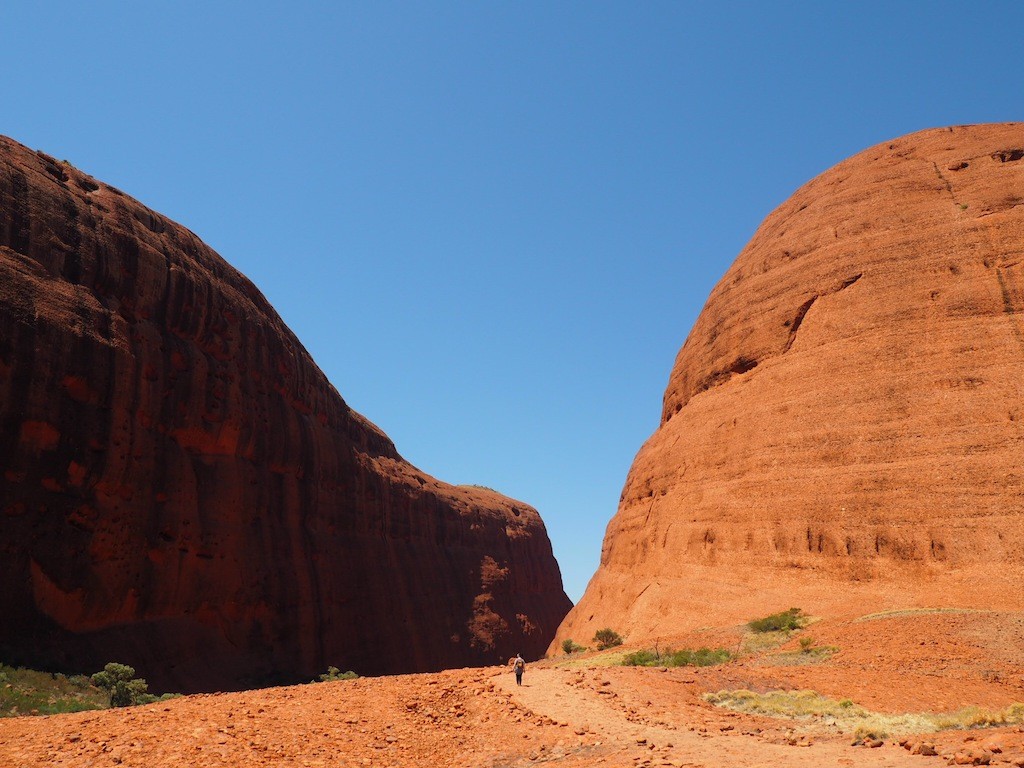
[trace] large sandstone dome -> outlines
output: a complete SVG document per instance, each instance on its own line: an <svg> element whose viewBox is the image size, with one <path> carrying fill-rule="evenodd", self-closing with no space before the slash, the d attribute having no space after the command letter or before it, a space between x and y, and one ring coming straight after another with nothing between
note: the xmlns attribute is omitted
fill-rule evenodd
<svg viewBox="0 0 1024 768"><path fill-rule="evenodd" d="M419 671L500 661L515 653L542 654L569 605L542 521L533 508L490 491L446 485L410 466L380 430L349 408L257 289L188 230L65 164L0 136L0 660L89 672L112 660L130 663L158 689L191 691L311 678L331 665L364 673Z"/></svg>
<svg viewBox="0 0 1024 768"><path fill-rule="evenodd" d="M910 606L1024 608L1024 231L1024 123L932 129L868 149L812 180L769 216L714 290L679 354L666 391L660 427L638 453L605 538L600 567L556 638L590 639L597 628L609 626L637 641L751 619L794 606L827 616Z"/></svg>

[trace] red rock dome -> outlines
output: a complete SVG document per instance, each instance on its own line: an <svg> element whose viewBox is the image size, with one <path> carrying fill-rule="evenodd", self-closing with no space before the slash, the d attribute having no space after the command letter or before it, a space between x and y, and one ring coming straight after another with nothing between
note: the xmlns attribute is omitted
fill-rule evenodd
<svg viewBox="0 0 1024 768"><path fill-rule="evenodd" d="M89 672L112 660L130 663L158 689L191 691L311 678L331 665L364 673L404 672L500 661L516 651L541 655L569 605L542 521L534 508L492 492L443 484L406 463L381 431L347 405L257 289L189 231L64 163L0 137L0 617L0 660Z"/></svg>
<svg viewBox="0 0 1024 768"><path fill-rule="evenodd" d="M713 292L675 361L664 400L661 425L640 450L626 481L617 513L608 526L599 568L582 599L560 628L558 638L585 640L607 625L637 641L713 625L741 622L791 607L833 616L908 606L952 606L1020 609L1024 604L1024 253L1024 123L931 129L870 148L809 182L767 218Z"/></svg>

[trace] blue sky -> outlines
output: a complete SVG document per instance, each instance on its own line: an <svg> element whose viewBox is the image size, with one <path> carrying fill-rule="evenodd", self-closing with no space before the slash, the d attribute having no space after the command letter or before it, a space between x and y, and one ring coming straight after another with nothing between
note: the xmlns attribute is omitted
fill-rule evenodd
<svg viewBox="0 0 1024 768"><path fill-rule="evenodd" d="M658 424L661 398L675 356L711 289L766 215L803 183L861 148L936 125L1021 120L1021 2L671 2L364 2L6 2L0 13L2 26L0 132L70 162L190 228L260 287L350 405L384 428L406 459L447 482L485 484L538 507L547 525L570 597L577 601L598 564L601 542L635 453Z"/></svg>

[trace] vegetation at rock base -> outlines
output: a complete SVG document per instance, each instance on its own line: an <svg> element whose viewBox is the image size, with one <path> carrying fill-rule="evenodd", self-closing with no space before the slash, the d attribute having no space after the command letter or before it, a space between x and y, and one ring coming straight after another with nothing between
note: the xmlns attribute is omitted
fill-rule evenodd
<svg viewBox="0 0 1024 768"><path fill-rule="evenodd" d="M569 654L578 653L586 650L586 648L576 643L570 637L562 641L561 646L564 653Z"/></svg>
<svg viewBox="0 0 1024 768"><path fill-rule="evenodd" d="M806 624L806 618L800 608L791 608L785 611L750 621L747 626L751 631L760 633L778 631L788 631L800 629Z"/></svg>
<svg viewBox="0 0 1024 768"><path fill-rule="evenodd" d="M698 666L702 667L718 665L729 661L732 656L728 650L720 648L712 649L703 647L697 650L682 649L678 650L668 650L663 653L653 650L643 650L628 654L623 659L621 663L625 666L646 666L665 667Z"/></svg>
<svg viewBox="0 0 1024 768"><path fill-rule="evenodd" d="M849 699L836 700L823 696L812 690L798 691L772 691L759 694L745 689L705 694L704 700L730 710L790 719L828 719L844 732L852 733L858 738L883 738L942 730L996 727L1024 723L1024 703L1015 703L1002 710L990 710L977 707L968 707L949 713L918 713L890 714L874 712L855 704Z"/></svg>
<svg viewBox="0 0 1024 768"><path fill-rule="evenodd" d="M107 708L108 696L100 689L92 685L87 677L79 675L69 676L13 667L0 664L0 717L34 714L46 715Z"/></svg>
<svg viewBox="0 0 1024 768"><path fill-rule="evenodd" d="M49 715L152 703L176 697L178 693L159 696L148 693L146 681L135 677L135 670L126 664L110 663L102 671L90 676L53 673L0 664L0 717L28 715Z"/></svg>
<svg viewBox="0 0 1024 768"><path fill-rule="evenodd" d="M339 668L333 666L329 666L327 672L318 676L318 682L329 682L356 679L360 676L352 670L341 672Z"/></svg>
<svg viewBox="0 0 1024 768"><path fill-rule="evenodd" d="M144 679L135 678L136 671L133 667L115 662L106 664L103 671L93 674L89 681L96 687L106 691L109 696L109 706L114 707L125 707L151 703L174 698L177 694L166 694L159 696L148 693L148 685Z"/></svg>
<svg viewBox="0 0 1024 768"><path fill-rule="evenodd" d="M598 650L604 650L623 644L623 639L619 634L610 628L605 628L597 631L594 636L593 640Z"/></svg>
<svg viewBox="0 0 1024 768"><path fill-rule="evenodd" d="M123 707L138 703L138 698L148 692L148 686L144 679L135 678L135 669L127 665L112 662L105 665L104 670L92 675L91 680L92 684L108 692L111 707Z"/></svg>

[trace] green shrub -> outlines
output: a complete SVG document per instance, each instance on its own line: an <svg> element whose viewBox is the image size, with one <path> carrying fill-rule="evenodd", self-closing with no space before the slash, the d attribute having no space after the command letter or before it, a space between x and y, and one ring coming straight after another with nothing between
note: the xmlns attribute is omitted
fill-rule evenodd
<svg viewBox="0 0 1024 768"><path fill-rule="evenodd" d="M673 652L670 656L671 662L670 666L697 666L701 667L721 664L730 660L731 655L728 650L720 648L715 649L701 648L695 651L685 650Z"/></svg>
<svg viewBox="0 0 1024 768"><path fill-rule="evenodd" d="M748 627L751 631L761 633L776 631L793 630L801 628L805 621L801 608L791 608L786 611L748 622Z"/></svg>
<svg viewBox="0 0 1024 768"><path fill-rule="evenodd" d="M640 650L635 652L627 654L622 659L621 664L625 666L657 666L661 665L661 657L649 650Z"/></svg>
<svg viewBox="0 0 1024 768"><path fill-rule="evenodd" d="M605 650L622 644L623 640L621 636L616 632L609 628L605 628L597 631L594 636L593 640L598 650Z"/></svg>
<svg viewBox="0 0 1024 768"><path fill-rule="evenodd" d="M814 643L814 638L807 636L800 638L799 643L802 653L809 653L812 651Z"/></svg>
<svg viewBox="0 0 1024 768"><path fill-rule="evenodd" d="M47 715L107 708L109 704L109 695L90 684L88 678L77 676L68 677L64 675L22 668L16 668L0 664L0 717L33 714Z"/></svg>
<svg viewBox="0 0 1024 768"><path fill-rule="evenodd" d="M136 671L132 666L116 663L107 663L102 672L93 674L90 683L110 693L110 707L124 707L143 703L142 698L147 695L148 686L145 680L135 678Z"/></svg>
<svg viewBox="0 0 1024 768"><path fill-rule="evenodd" d="M564 653L569 654L577 653L586 650L584 647L574 642L570 637L562 641L561 647Z"/></svg>
<svg viewBox="0 0 1024 768"><path fill-rule="evenodd" d="M716 649L709 649L705 647L695 651L686 649L678 650L667 650L663 655L650 650L643 650L628 654L623 659L622 664L626 666L654 666L665 667L698 666L702 667L721 664L730 660L731 654L728 650L720 648Z"/></svg>
<svg viewBox="0 0 1024 768"><path fill-rule="evenodd" d="M329 666L326 673L319 675L318 680L321 682L330 682L344 680L356 679L360 676L352 670L341 672L338 667Z"/></svg>

